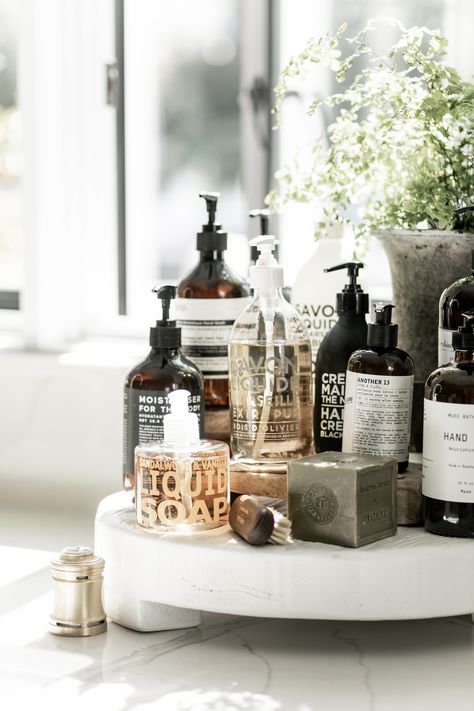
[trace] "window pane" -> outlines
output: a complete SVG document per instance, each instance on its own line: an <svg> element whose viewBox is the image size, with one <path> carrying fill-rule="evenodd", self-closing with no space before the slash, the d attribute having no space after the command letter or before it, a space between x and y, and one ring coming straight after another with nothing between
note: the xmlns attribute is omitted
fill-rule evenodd
<svg viewBox="0 0 474 711"><path fill-rule="evenodd" d="M0 0L0 292L4 291L19 290L23 281L23 243L21 189L22 155L20 118L17 103L17 51L18 39L17 17L18 3L14 0Z"/></svg>
<svg viewBox="0 0 474 711"><path fill-rule="evenodd" d="M239 99L240 83L239 54L241 13L239 0L202 0L198 3L181 0L166 4L141 0L127 0L125 4L125 110L127 217L127 256L129 313L137 313L137 274L142 273L138 286L144 292L144 281L180 279L196 260L195 235L205 220L205 204L198 196L199 190L216 190L222 193L218 216L227 232L244 233L247 227L247 209L240 182L240 120ZM229 235L229 244L239 243L239 238Z"/></svg>

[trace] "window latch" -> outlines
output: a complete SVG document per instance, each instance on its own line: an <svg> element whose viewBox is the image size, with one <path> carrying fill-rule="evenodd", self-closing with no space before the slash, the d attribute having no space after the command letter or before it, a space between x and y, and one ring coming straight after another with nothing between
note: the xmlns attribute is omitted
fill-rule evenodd
<svg viewBox="0 0 474 711"><path fill-rule="evenodd" d="M106 104L117 108L119 96L119 76L118 63L116 59L113 59L105 64L106 84Z"/></svg>

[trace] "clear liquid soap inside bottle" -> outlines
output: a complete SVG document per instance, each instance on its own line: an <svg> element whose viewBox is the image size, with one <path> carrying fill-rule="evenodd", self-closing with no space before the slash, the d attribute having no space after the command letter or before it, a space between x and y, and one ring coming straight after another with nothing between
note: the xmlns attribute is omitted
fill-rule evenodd
<svg viewBox="0 0 474 711"><path fill-rule="evenodd" d="M137 447L135 451L136 507L137 522L143 527L151 529L182 532L205 530L225 524L228 519L229 491L229 448L225 443L209 440L201 440L199 436L199 425L197 415L189 410L188 400L190 393L184 390L176 390L168 395L171 412L164 417L164 441Z"/></svg>
<svg viewBox="0 0 474 711"><path fill-rule="evenodd" d="M313 400L312 381L311 344L297 313L283 297L283 269L274 258L275 238L271 234L253 239L250 244L258 249L260 256L250 271L250 284L254 292L252 301L235 322L231 336L229 350L231 429L231 447L235 463L247 468L275 469L280 472L288 460L313 454L312 407Z"/></svg>

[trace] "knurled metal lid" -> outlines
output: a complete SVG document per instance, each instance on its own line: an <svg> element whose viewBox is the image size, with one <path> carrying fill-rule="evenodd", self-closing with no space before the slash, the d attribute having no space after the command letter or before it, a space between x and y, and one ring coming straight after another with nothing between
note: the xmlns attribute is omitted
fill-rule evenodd
<svg viewBox="0 0 474 711"><path fill-rule="evenodd" d="M93 577L100 576L104 568L105 562L103 558L95 554L91 548L83 546L70 546L63 549L57 558L51 561L50 566L54 576L63 579L77 579L77 577Z"/></svg>

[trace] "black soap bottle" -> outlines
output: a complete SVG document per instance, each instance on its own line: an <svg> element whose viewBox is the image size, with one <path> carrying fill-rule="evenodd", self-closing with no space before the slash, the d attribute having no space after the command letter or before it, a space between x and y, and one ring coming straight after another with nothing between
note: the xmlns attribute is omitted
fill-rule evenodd
<svg viewBox="0 0 474 711"><path fill-rule="evenodd" d="M474 312L463 314L463 325L452 335L453 357L451 362L435 370L428 378L425 385L423 451L423 470L422 489L424 504L425 530L439 535L474 538Z"/></svg>
<svg viewBox="0 0 474 711"><path fill-rule="evenodd" d="M233 323L250 301L250 290L247 282L234 274L224 260L224 252L227 247L227 235L215 221L219 193L201 192L199 196L205 199L208 216L208 221L197 235L197 249L200 255L198 264L177 286L176 313L182 332L183 353L199 367L204 377L205 401L207 413L206 424L206 436L210 438L229 439L228 354L228 344ZM221 416L221 412L225 420L225 428Z"/></svg>
<svg viewBox="0 0 474 711"><path fill-rule="evenodd" d="M350 281L336 297L336 309L338 320L334 327L325 335L318 350L315 368L314 440L316 452L333 451L342 451L342 446L345 384L347 365L352 352L367 346L367 330L366 315L369 310L369 298L357 282L359 271L364 265L359 262L348 262L323 270L328 273L346 268Z"/></svg>
<svg viewBox="0 0 474 711"><path fill-rule="evenodd" d="M126 377L124 388L123 431L123 485L126 490L133 489L135 484L134 467L134 451L136 446L163 439L163 418L169 411L168 395L171 391L183 389L190 392L189 404L190 412L197 413L200 424L200 435L203 436L204 426L204 389L202 376L198 368L181 353L181 329L176 325L176 321L169 319L170 303L175 297L177 289L173 286L167 285L153 290L162 303L162 319L157 321L155 326L150 328L150 343L151 349L147 357L133 368Z"/></svg>
<svg viewBox="0 0 474 711"><path fill-rule="evenodd" d="M406 471L408 464L414 377L414 364L410 355L397 347L398 339L398 325L391 323L393 305L375 305L375 321L368 324L367 347L356 351L350 357L346 373L344 418L342 451L369 454L377 456L392 457L398 460L398 472Z"/></svg>

